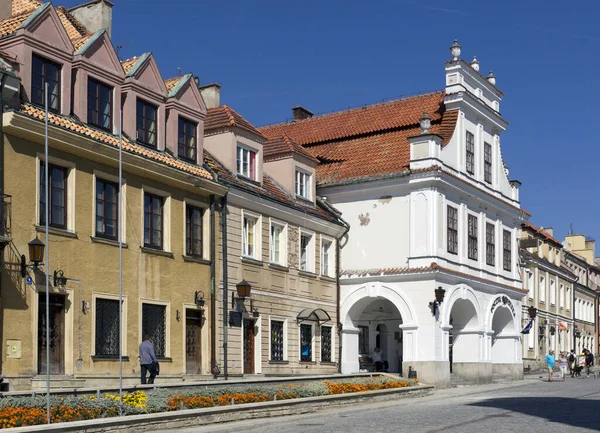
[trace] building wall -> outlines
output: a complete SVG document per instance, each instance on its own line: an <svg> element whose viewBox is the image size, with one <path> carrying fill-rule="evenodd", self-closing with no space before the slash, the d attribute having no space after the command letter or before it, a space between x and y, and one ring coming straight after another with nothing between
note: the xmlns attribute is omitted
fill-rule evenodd
<svg viewBox="0 0 600 433"><path fill-rule="evenodd" d="M2 342L5 348L7 340L19 340L22 349L20 358L8 358L5 350L2 356L2 371L6 378L18 375L33 376L37 374L37 294L45 291L44 277L30 270L35 284L27 286L19 271L20 254L28 255L27 245L36 235L49 247L50 261L48 271L63 270L66 277L81 280L81 293L75 283L69 282L66 287L67 296L65 346L65 374L81 377L100 376L114 378L118 373L119 361L94 359L95 298L105 296L115 299L119 292L118 243L98 240L94 235L94 210L95 176L116 182L117 171L115 159L106 164L50 148L50 161L70 166L68 189L70 230L51 230L50 239L46 240L42 228L38 226L38 175L43 146L14 136L7 136L5 143L5 193L12 195L13 243L5 251L7 273L3 271ZM208 206L208 196L202 189L188 185L188 191L166 184L167 180L149 170L143 171L147 177L126 170L124 174L125 215L124 238L127 245L123 250L123 291L126 308L125 315L124 354L130 358L123 363L125 376L139 375L138 346L141 341L141 300L167 305L167 333L166 358L161 364L161 377L185 374L185 308L195 309L194 291L202 290L209 306L210 290L210 267L208 261L185 261L184 200L188 199L201 206ZM167 193L165 220L170 246L165 254L142 251L143 239L143 190ZM201 333L202 373L210 373L210 353L209 312L207 307ZM208 210L204 219L205 252L209 250ZM90 309L83 312L82 302L90 302ZM77 364L80 352L82 361L80 370ZM62 289L52 289L53 293L64 293Z"/></svg>

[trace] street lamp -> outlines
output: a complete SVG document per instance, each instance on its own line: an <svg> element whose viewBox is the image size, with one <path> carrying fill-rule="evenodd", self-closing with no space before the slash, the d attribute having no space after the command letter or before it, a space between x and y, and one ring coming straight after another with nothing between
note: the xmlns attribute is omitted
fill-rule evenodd
<svg viewBox="0 0 600 433"><path fill-rule="evenodd" d="M531 306L529 307L528 308L528 313L530 318L533 319L536 317L537 313L537 309L535 307Z"/></svg>
<svg viewBox="0 0 600 433"><path fill-rule="evenodd" d="M434 317L438 311L438 309L439 305L443 302L445 295L445 291L440 285L438 288L434 290L435 298L435 300L429 303L429 305L432 310L432 313Z"/></svg>
<svg viewBox="0 0 600 433"><path fill-rule="evenodd" d="M22 278L26 277L28 268L36 268L42 264L43 260L45 245L36 235L35 239L28 243L28 249L31 265L27 265L26 260L26 256L24 255L21 256L21 274Z"/></svg>
<svg viewBox="0 0 600 433"><path fill-rule="evenodd" d="M238 297L244 299L250 296L252 285L245 280L241 280L236 286L236 288L238 295Z"/></svg>
<svg viewBox="0 0 600 433"><path fill-rule="evenodd" d="M204 293L201 291L196 291L195 294L194 298L194 302L198 307L203 308L205 304Z"/></svg>
<svg viewBox="0 0 600 433"><path fill-rule="evenodd" d="M250 310L254 317L259 317L259 312L253 308L253 300L250 296L252 287L245 279L236 284L237 297L232 292L232 308L235 308L237 303L238 311L241 311L242 306L246 298L250 298Z"/></svg>

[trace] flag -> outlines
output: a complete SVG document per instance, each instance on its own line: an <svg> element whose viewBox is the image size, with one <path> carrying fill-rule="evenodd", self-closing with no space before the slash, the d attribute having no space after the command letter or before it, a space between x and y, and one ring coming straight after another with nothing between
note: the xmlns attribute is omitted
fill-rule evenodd
<svg viewBox="0 0 600 433"><path fill-rule="evenodd" d="M521 333L524 334L529 334L531 329L533 325L534 319L531 319L529 322L522 331Z"/></svg>
<svg viewBox="0 0 600 433"><path fill-rule="evenodd" d="M567 326L564 323L560 322L559 323L559 331L565 331L567 330Z"/></svg>

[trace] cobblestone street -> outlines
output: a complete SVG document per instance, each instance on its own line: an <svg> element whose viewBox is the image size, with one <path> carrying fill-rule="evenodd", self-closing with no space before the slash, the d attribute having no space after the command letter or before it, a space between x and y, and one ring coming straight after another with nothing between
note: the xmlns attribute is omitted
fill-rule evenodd
<svg viewBox="0 0 600 433"><path fill-rule="evenodd" d="M600 406L600 379L569 379L565 382L544 382L537 375L517 384L485 385L436 391L433 396L382 403L339 408L312 414L233 423L196 428L182 429L180 433L232 432L261 433L331 432L358 433L366 432L455 433L506 432L592 432L600 430L598 410Z"/></svg>

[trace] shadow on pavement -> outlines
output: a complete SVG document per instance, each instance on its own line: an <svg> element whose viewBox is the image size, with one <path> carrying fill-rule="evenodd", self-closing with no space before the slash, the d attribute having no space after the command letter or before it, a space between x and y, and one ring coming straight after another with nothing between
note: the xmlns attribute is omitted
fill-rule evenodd
<svg viewBox="0 0 600 433"><path fill-rule="evenodd" d="M585 428L600 431L600 424L598 420L598 410L600 407L600 400L589 400L564 397L525 397L523 398L501 398L491 399L475 403L471 403L470 406L486 407L502 409L542 418L552 422L563 424L568 426Z"/></svg>

